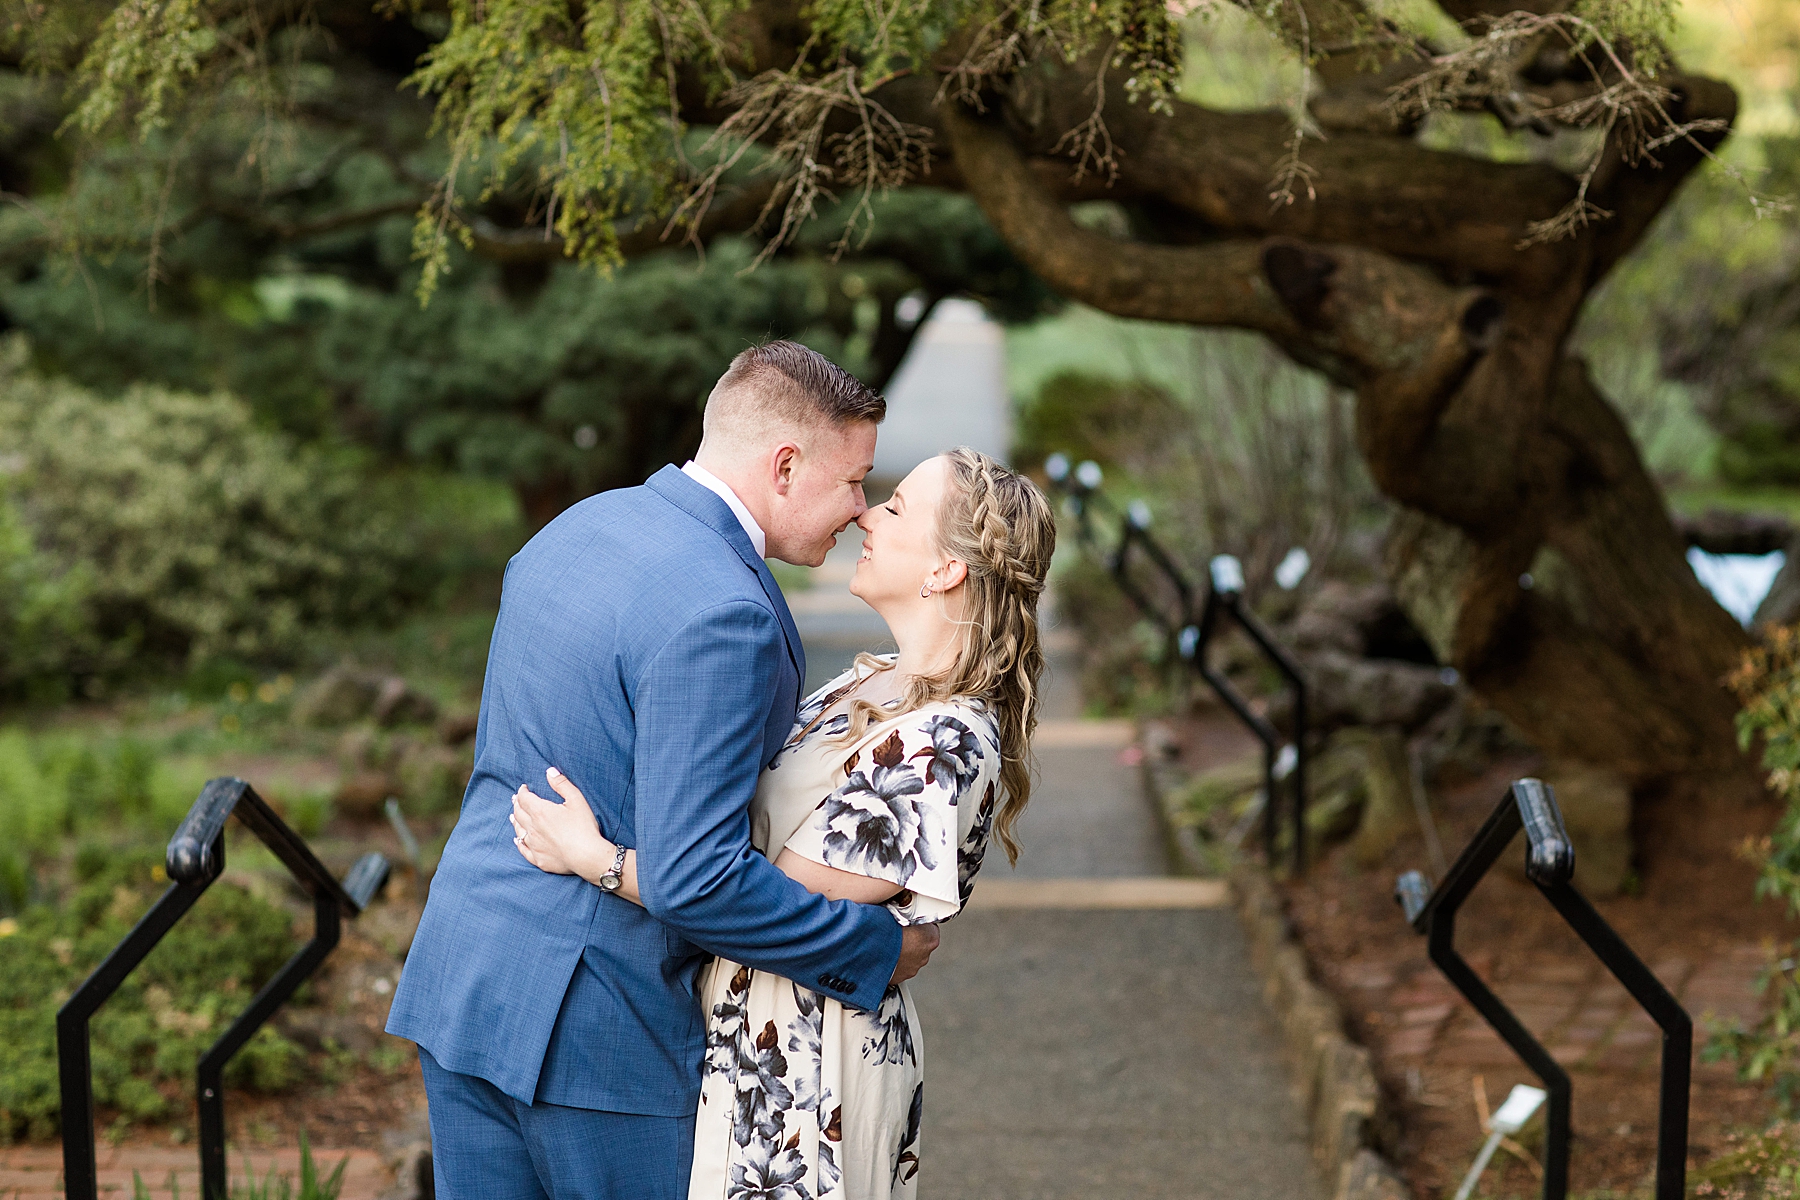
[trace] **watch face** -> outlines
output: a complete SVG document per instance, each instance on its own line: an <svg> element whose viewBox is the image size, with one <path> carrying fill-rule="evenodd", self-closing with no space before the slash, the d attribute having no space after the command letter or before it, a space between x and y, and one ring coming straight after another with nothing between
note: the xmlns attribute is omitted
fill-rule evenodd
<svg viewBox="0 0 1800 1200"><path fill-rule="evenodd" d="M610 892L614 892L618 890L623 882L619 875L612 874L607 874L602 876L599 885L603 890Z"/></svg>

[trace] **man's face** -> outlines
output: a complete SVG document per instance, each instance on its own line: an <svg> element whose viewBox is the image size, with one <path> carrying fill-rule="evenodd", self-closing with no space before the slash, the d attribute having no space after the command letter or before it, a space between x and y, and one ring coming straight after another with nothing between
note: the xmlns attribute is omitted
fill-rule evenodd
<svg viewBox="0 0 1800 1200"><path fill-rule="evenodd" d="M766 545L770 556L795 565L819 566L835 543L836 535L867 511L862 482L872 468L877 426L871 422L856 422L844 427L826 426L808 432L806 450L796 450L775 465L778 483Z"/></svg>

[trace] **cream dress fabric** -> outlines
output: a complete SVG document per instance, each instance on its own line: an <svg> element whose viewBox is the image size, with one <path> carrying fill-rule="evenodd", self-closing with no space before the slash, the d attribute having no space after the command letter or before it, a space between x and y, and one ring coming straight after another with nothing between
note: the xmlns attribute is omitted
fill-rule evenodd
<svg viewBox="0 0 1800 1200"><path fill-rule="evenodd" d="M889 987L877 1013L855 1010L792 981L719 959L703 971L700 984L709 1026L689 1200L883 1200L916 1196L923 1097L923 1040L908 986ZM821 864L898 884L905 889L887 906L901 924L942 921L961 910L985 852L994 814L1000 757L994 724L978 701L942 702L875 724L852 746L837 744L849 720L842 714L807 728L869 669L854 667L807 698L786 747L763 775L751 810L753 843L772 860L783 846Z"/></svg>

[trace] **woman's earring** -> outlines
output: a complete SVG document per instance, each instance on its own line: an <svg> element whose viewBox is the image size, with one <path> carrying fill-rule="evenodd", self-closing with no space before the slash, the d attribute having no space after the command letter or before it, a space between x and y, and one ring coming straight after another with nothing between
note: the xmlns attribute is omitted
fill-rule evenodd
<svg viewBox="0 0 1800 1200"><path fill-rule="evenodd" d="M929 580L921 586L920 597L926 599L930 598L932 594L932 587Z"/></svg>

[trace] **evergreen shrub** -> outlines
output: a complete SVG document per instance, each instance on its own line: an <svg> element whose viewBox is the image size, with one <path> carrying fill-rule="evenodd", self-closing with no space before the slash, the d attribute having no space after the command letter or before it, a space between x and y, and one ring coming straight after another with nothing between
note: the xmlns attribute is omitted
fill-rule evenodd
<svg viewBox="0 0 1800 1200"><path fill-rule="evenodd" d="M132 388L114 400L23 369L27 350L17 338L0 355L0 584L0 693L54 692L97 683L131 669L181 667L217 658L267 662L293 659L307 638L323 630L390 620L430 595L442 577L442 540L425 536L403 490L370 475L364 462L347 452L305 445L259 425L247 405L224 393L205 396L151 387Z"/></svg>

